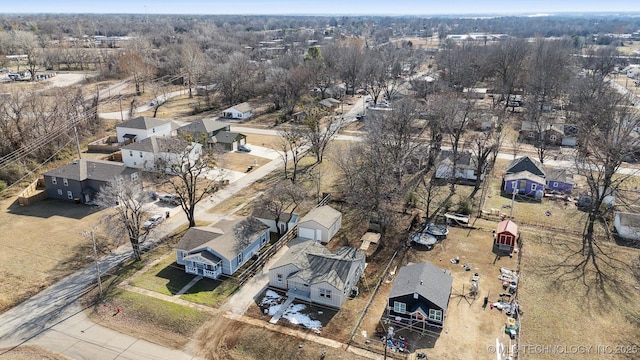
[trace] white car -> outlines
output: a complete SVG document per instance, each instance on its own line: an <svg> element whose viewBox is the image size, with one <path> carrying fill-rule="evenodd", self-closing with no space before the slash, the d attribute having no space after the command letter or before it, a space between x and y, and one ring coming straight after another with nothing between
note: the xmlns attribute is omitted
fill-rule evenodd
<svg viewBox="0 0 640 360"><path fill-rule="evenodd" d="M154 215L146 221L145 222L143 226L145 229L149 229L154 227L163 222L165 218L163 215Z"/></svg>

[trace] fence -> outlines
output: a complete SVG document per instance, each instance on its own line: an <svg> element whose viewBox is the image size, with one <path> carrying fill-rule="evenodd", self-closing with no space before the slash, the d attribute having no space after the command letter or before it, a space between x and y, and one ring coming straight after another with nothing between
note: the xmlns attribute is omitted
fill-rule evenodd
<svg viewBox="0 0 640 360"><path fill-rule="evenodd" d="M236 277L240 286L241 286L256 274L261 271L268 260L287 243L297 237L297 225L294 225L277 241L259 255L260 256ZM330 194L325 194L323 198L318 203L315 207L326 205L330 199Z"/></svg>
<svg viewBox="0 0 640 360"><path fill-rule="evenodd" d="M32 182L30 185L29 185L19 194L18 199L19 204L22 206L32 205L41 201L48 198L48 193L44 190L37 189L44 187L44 178L40 178Z"/></svg>

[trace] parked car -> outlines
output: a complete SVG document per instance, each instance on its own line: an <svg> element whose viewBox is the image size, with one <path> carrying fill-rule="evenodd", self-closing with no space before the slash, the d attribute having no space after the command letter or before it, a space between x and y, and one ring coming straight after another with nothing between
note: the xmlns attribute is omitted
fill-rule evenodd
<svg viewBox="0 0 640 360"><path fill-rule="evenodd" d="M154 227L163 222L165 218L163 215L159 215L159 214L153 216L146 221L144 222L143 226L145 229L149 229Z"/></svg>
<svg viewBox="0 0 640 360"><path fill-rule="evenodd" d="M159 200L163 202L166 202L174 205L178 205L180 204L181 198L178 196L174 194L164 194L160 196L159 195Z"/></svg>
<svg viewBox="0 0 640 360"><path fill-rule="evenodd" d="M251 149L245 145L238 145L237 150L239 152L244 152L248 153L251 152Z"/></svg>

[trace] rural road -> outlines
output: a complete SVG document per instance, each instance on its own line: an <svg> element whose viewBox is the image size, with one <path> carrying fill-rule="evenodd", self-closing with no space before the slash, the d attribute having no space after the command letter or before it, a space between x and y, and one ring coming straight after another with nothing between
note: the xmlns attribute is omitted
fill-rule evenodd
<svg viewBox="0 0 640 360"><path fill-rule="evenodd" d="M91 264L51 286L17 306L0 315L0 348L10 348L4 352L0 351L0 357L14 347L21 345L36 345L58 352L75 359L193 359L192 355L162 347L143 340L133 338L107 329L88 320L78 305L78 301L96 279L95 266ZM201 216L214 206L231 197L254 182L282 166L282 158L277 158L251 172L199 203L196 209L196 217ZM100 260L101 273L106 273L133 255L129 245L124 245ZM185 214L180 212L170 217L161 228L163 234L157 234L146 242L147 246L152 246L161 237L175 230L187 222Z"/></svg>

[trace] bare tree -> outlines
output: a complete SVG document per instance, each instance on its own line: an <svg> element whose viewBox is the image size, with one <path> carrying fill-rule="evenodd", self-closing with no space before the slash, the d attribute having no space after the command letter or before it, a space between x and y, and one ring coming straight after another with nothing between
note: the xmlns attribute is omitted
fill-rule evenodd
<svg viewBox="0 0 640 360"><path fill-rule="evenodd" d="M525 62L527 58L529 47L525 40L521 39L509 39L509 40L497 43L490 48L489 58L490 72L494 81L496 89L499 89L500 95L499 101L505 101L505 109L508 105L508 99L513 93L515 88L522 85L523 75L525 72Z"/></svg>
<svg viewBox="0 0 640 360"><path fill-rule="evenodd" d="M196 222L195 215L196 205L216 191L218 185L217 178L212 178L208 176L216 161L212 150L208 149L198 150L203 148L198 144L177 138L173 138L166 146L162 153L166 154L155 160L162 181L172 189L174 193L180 197L179 203L183 211L186 215L190 227L196 226Z"/></svg>
<svg viewBox="0 0 640 360"><path fill-rule="evenodd" d="M304 136L298 129L293 128L278 131L279 140L276 149L282 158L284 163L284 171L285 179L290 179L292 183L295 183L298 169L298 165L304 154L303 148L306 145ZM290 177L287 170L287 165L289 158L292 162L293 168L294 169Z"/></svg>
<svg viewBox="0 0 640 360"><path fill-rule="evenodd" d="M304 110L305 116L303 121L303 125L299 130L301 136L305 139L305 143L309 145L310 152L314 154L316 158L316 163L321 163L323 160L324 153L328 145L338 132L343 122L337 118L332 116L318 107L312 107Z"/></svg>
<svg viewBox="0 0 640 360"><path fill-rule="evenodd" d="M134 258L139 261L141 258L141 250L140 246L145 240L148 233L148 229L144 229L143 225L145 220L148 215L149 203L139 181L132 181L119 176L101 188L96 198L96 202L100 207L110 208L106 213L102 220L109 233L117 238L128 237L132 247Z"/></svg>
<svg viewBox="0 0 640 360"><path fill-rule="evenodd" d="M476 178L473 190L469 196L469 198L473 198L479 189L484 179L484 177L490 165L490 156L496 152L496 147L500 147L495 142L496 138L493 134L493 132L486 132L482 133L476 133L470 136L468 140L470 150L472 154L473 162L475 165L475 174Z"/></svg>
<svg viewBox="0 0 640 360"><path fill-rule="evenodd" d="M120 56L118 62L118 68L120 72L126 76L130 76L133 78L136 90L136 95L141 95L143 92L143 84L155 74L156 70L155 66L145 60L139 53L133 52L129 52Z"/></svg>
<svg viewBox="0 0 640 360"><path fill-rule="evenodd" d="M282 235L282 230L278 225L282 216L287 213L290 218L305 198L306 194L304 189L297 185L292 183L279 181L274 186L269 188L261 198L261 203L264 208L273 214L278 234ZM287 222L287 227L284 232L289 231Z"/></svg>
<svg viewBox="0 0 640 360"><path fill-rule="evenodd" d="M189 90L189 98L193 98L192 90L193 86L199 82L205 70L205 58L204 54L198 45L192 42L188 42L182 46L182 69L185 80L185 84Z"/></svg>
<svg viewBox="0 0 640 360"><path fill-rule="evenodd" d="M214 80L222 97L223 102L227 105L233 105L246 99L251 93L251 86L257 71L256 65L252 63L248 57L240 53L234 53L229 56L228 62L218 68L214 76Z"/></svg>

